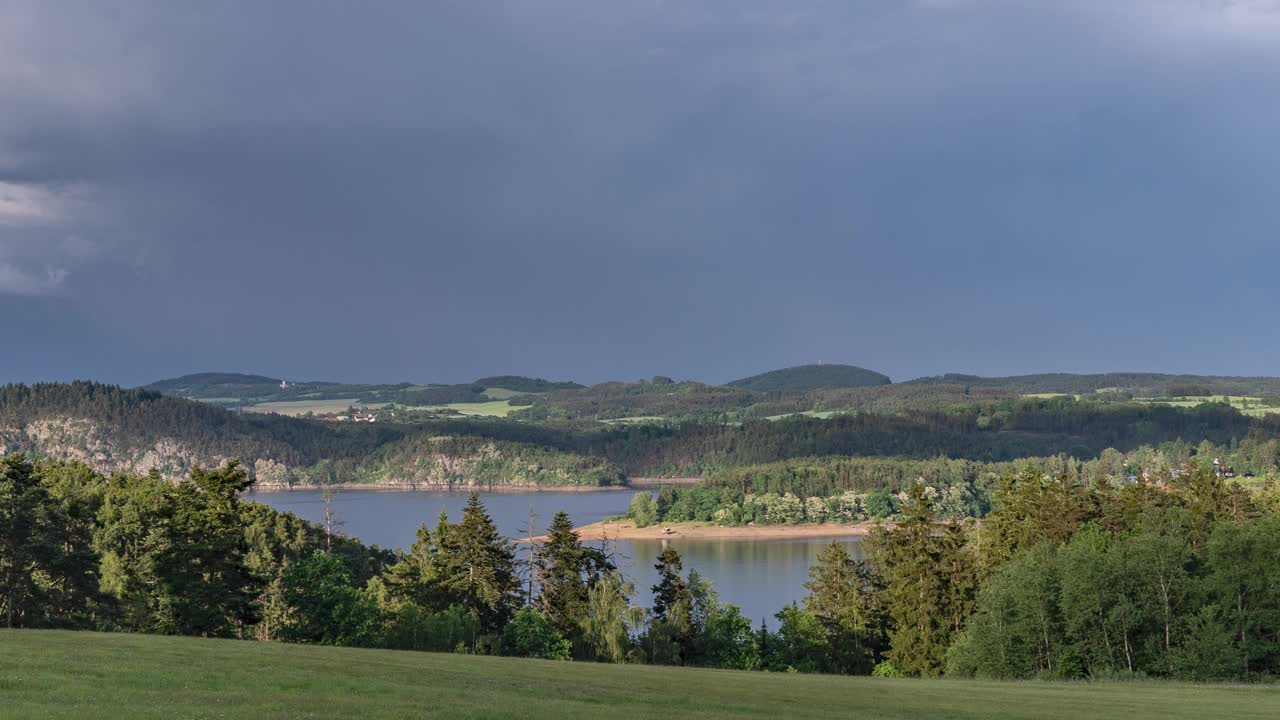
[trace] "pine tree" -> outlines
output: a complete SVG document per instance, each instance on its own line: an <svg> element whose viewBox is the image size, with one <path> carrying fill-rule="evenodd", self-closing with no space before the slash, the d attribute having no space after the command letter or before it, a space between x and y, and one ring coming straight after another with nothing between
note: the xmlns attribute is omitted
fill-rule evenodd
<svg viewBox="0 0 1280 720"><path fill-rule="evenodd" d="M854 674L866 674L870 672L873 659L871 650L875 624L867 592L868 586L866 575L861 565L853 559L839 542L833 541L818 555L817 564L809 570L810 580L803 585L810 593L804 600L805 609L816 617L825 630L832 652L832 670L839 673Z"/></svg>
<svg viewBox="0 0 1280 720"><path fill-rule="evenodd" d="M515 571L515 552L510 541L501 536L477 495L473 492L466 506L460 523L445 526L445 533L437 533L436 541L439 551L436 580L452 601L475 613L480 619L482 631L491 634L499 633L513 615L520 601L520 582Z"/></svg>
<svg viewBox="0 0 1280 720"><path fill-rule="evenodd" d="M691 652L694 638L694 598L692 590L682 575L682 560L678 551L672 546L667 546L660 554L654 567L658 571L659 582L651 588L654 597L652 613L653 617L649 630L651 662L678 664L688 659Z"/></svg>
<svg viewBox="0 0 1280 720"><path fill-rule="evenodd" d="M541 589L537 603L542 616L567 638L575 641L581 634L581 623L586 614L589 591L602 575L614 569L602 552L582 545L567 513L560 511L553 518L546 542L536 551L534 571Z"/></svg>
<svg viewBox="0 0 1280 720"><path fill-rule="evenodd" d="M192 469L189 479L174 487L166 504L167 513L149 543L150 564L155 570L159 585L153 601L157 631L184 635L231 636L253 620L254 601L259 591L247 566L248 548L239 512L238 493L250 485L246 470L234 460L215 470Z"/></svg>
<svg viewBox="0 0 1280 720"><path fill-rule="evenodd" d="M891 620L889 659L904 674L930 676L940 674L952 634L947 594L949 577L943 564L938 541L933 536L934 516L927 486L920 482L909 487L896 530L878 527L867 540L868 550L885 583L885 609Z"/></svg>
<svg viewBox="0 0 1280 720"><path fill-rule="evenodd" d="M51 606L56 586L63 578L61 571L66 560L60 535L67 522L57 502L49 493L32 463L25 456L11 455L0 460L0 621L6 627L41 627L57 621L57 608Z"/></svg>
<svg viewBox="0 0 1280 720"><path fill-rule="evenodd" d="M686 618L678 618L691 622L691 617L693 600L691 591L682 575L682 559L679 552L672 546L668 545L661 552L654 567L658 572L659 582L651 588L654 597L652 610L655 618L662 621L677 619L670 617L675 609L688 614Z"/></svg>

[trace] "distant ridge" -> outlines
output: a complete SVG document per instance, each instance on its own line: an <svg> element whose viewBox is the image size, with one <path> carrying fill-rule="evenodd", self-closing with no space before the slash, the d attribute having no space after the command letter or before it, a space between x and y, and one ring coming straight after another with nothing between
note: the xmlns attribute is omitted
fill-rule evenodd
<svg viewBox="0 0 1280 720"><path fill-rule="evenodd" d="M891 384L891 379L886 375L861 367L837 364L811 364L771 371L729 382L729 386L760 392L781 392L785 391L800 392L819 389L854 388Z"/></svg>
<svg viewBox="0 0 1280 720"><path fill-rule="evenodd" d="M182 395L198 394L202 390L213 387L227 387L244 388L268 385L273 386L281 384L282 379L252 374L220 372L203 372L190 374L154 382L142 388L167 394Z"/></svg>
<svg viewBox="0 0 1280 720"><path fill-rule="evenodd" d="M988 377L953 373L910 380L907 384L960 385L1003 389L1021 393L1089 393L1108 390L1117 390L1129 392L1136 396L1223 395L1268 396L1280 395L1280 377L1258 376L1226 376L1129 372L1084 374L1072 373L1044 373L998 377ZM1194 389L1199 392L1187 392Z"/></svg>

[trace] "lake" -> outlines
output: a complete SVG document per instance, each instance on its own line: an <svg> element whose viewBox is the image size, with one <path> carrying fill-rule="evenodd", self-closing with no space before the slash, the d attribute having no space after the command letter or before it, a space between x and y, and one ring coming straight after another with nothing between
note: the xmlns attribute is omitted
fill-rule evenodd
<svg viewBox="0 0 1280 720"><path fill-rule="evenodd" d="M652 564L666 543L674 545L683 555L685 571L694 570L712 581L722 601L736 604L755 625L763 618L773 625L772 615L788 603L802 600L808 570L830 538L806 538L750 541L671 539L665 540L617 542L614 550L620 569L637 587L633 602L647 606L651 599L650 588L657 580ZM456 492L360 489L338 491L333 506L342 532L368 543L391 548L408 548L414 541L417 528L424 522L433 528L442 510L447 512L451 521L458 521L470 493ZM536 534L543 534L554 513L566 510L576 526L597 522L607 517L624 514L634 494L630 491L481 493L482 500L500 532L514 539L526 536L531 508L536 518ZM245 497L316 522L323 522L324 505L322 492L318 490L258 491ZM855 557L861 557L861 545L855 537L840 539Z"/></svg>

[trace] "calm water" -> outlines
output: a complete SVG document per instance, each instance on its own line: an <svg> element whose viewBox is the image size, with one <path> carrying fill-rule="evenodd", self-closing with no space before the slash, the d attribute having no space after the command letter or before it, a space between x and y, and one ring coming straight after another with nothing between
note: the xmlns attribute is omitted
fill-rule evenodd
<svg viewBox="0 0 1280 720"><path fill-rule="evenodd" d="M768 619L785 604L802 599L808 569L829 539L815 538L749 541L691 540L675 538L668 540L618 542L614 548L621 571L637 585L636 603L648 605L656 573L651 566L665 543L673 544L682 554L686 571L693 569L712 581L722 600L739 606L754 623ZM433 528L443 508L453 522L459 520L469 494L425 491L349 490L338 493L333 504L342 532L372 545L406 548L414 542L416 529L424 522ZM482 493L483 502L501 532L514 539L526 535L531 507L536 517L537 534L542 534L554 513L564 509L579 526L624 513L634 493L602 491L575 493ZM317 522L323 521L323 494L315 489L253 493L248 498ZM856 558L862 554L857 540L845 540L845 544Z"/></svg>

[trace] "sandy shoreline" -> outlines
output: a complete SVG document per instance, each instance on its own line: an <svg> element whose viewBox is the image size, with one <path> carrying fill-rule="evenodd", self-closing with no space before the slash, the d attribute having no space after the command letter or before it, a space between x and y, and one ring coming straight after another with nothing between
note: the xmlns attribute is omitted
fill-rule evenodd
<svg viewBox="0 0 1280 720"><path fill-rule="evenodd" d="M627 486L585 486L511 485L479 486L456 484L451 486L446 484L406 483L381 483L338 483L332 484L300 483L289 486L281 485L264 485L256 484L248 490L248 494L259 493L286 493L292 491L311 491L332 488L339 491L356 490L400 492L448 492L467 493L471 492L490 493L523 493L546 492L562 493L611 491L634 491L635 488Z"/></svg>
<svg viewBox="0 0 1280 720"><path fill-rule="evenodd" d="M844 537L863 537L874 527L874 523L862 523L849 525L832 523L789 525L762 525L727 527L695 522L661 524L639 528L630 520L600 522L576 528L581 540L586 541L607 540L678 540L683 539L700 540L704 539L749 541L799 538ZM670 528L671 534L664 533L665 528Z"/></svg>

